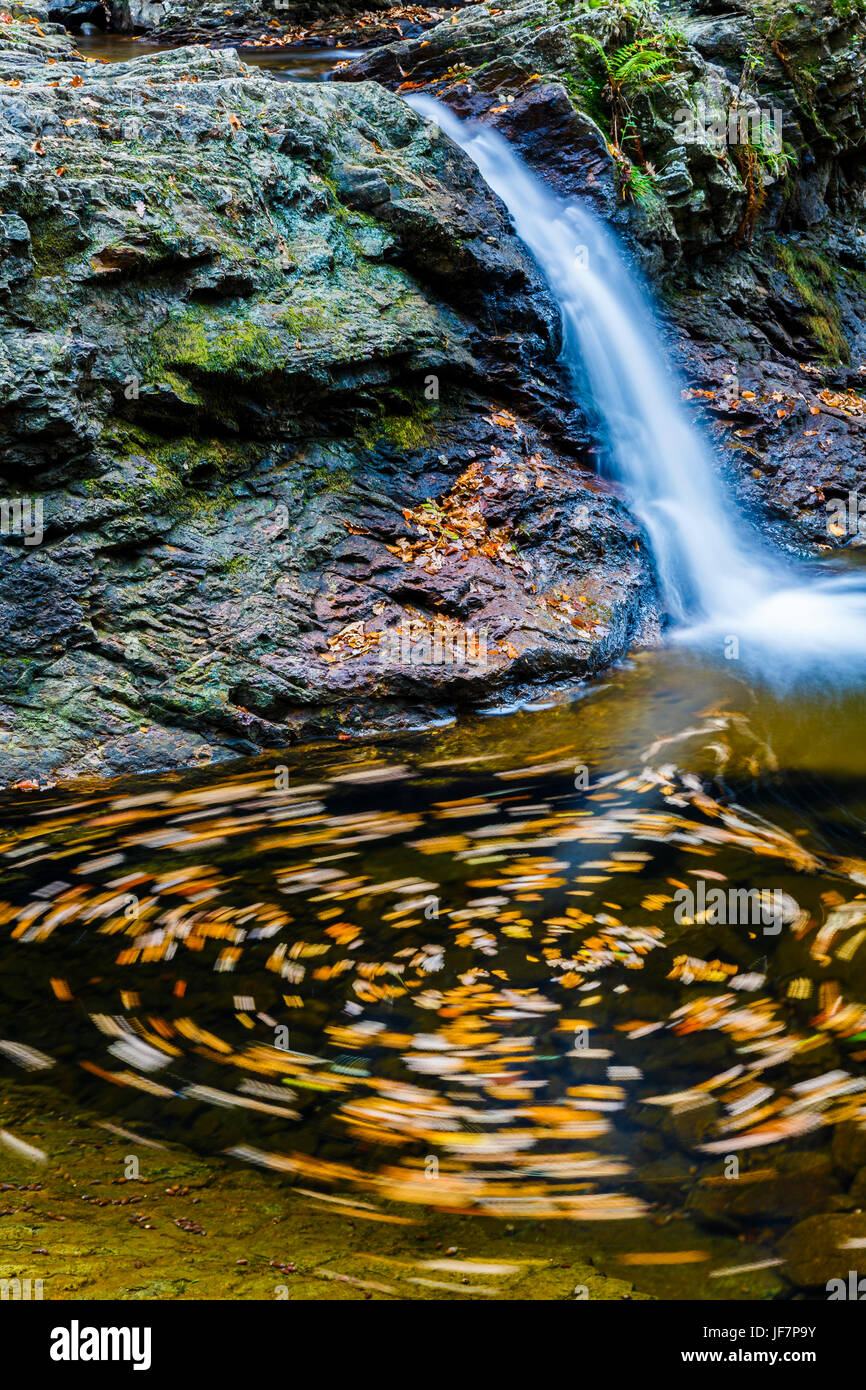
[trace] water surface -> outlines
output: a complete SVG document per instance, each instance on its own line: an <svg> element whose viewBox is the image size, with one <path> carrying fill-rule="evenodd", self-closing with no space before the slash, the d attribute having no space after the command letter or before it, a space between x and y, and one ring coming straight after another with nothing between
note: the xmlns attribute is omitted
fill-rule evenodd
<svg viewBox="0 0 866 1390"><path fill-rule="evenodd" d="M1 852L0 1030L9 1069L32 1067L41 1085L154 1135L222 1154L351 1201L406 1202L506 1220L554 1218L628 1229L630 1250L679 1253L666 1222L685 1213L706 1235L692 1252L700 1296L720 1296L727 1280L712 1252L721 1209L743 1190L723 1178L731 1154L768 1196L741 1225L768 1258L793 1217L790 1192L776 1211L780 1179L827 1153L835 1124L861 1115L866 1032L860 941L866 934L863 762L857 699L816 695L785 701L683 651L643 653L576 698L398 740L308 748L218 770L7 796ZM698 883L782 893L790 911L782 929L676 920L675 894Z"/></svg>
<svg viewBox="0 0 866 1390"><path fill-rule="evenodd" d="M241 45L234 45L236 51L243 62L261 69L279 81L309 81L322 80L340 61L348 61L360 56L361 51L340 47L302 46L273 50ZM145 55L167 52L187 45L179 43L156 43L118 35L101 34L97 35L74 35L75 46L85 57L112 62L126 62Z"/></svg>

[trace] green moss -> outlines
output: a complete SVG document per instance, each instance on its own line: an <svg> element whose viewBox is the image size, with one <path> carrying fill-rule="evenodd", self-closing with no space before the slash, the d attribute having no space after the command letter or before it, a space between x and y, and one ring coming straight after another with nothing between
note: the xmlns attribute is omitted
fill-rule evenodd
<svg viewBox="0 0 866 1390"><path fill-rule="evenodd" d="M244 554L239 554L226 560L220 567L222 571L225 575L233 575L250 568L252 562L248 556Z"/></svg>
<svg viewBox="0 0 866 1390"><path fill-rule="evenodd" d="M352 470L344 466L333 467L323 466L309 471L304 480L306 497L318 496L325 493L340 494L346 492L355 480Z"/></svg>
<svg viewBox="0 0 866 1390"><path fill-rule="evenodd" d="M560 78L577 110L592 117L602 130L606 131L609 124L609 117L602 98L602 83L587 73L582 68L576 72L567 72Z"/></svg>
<svg viewBox="0 0 866 1390"><path fill-rule="evenodd" d="M278 319L281 325L298 339L304 334L314 330L320 330L329 328L329 316L325 311L320 301L308 301L288 305L279 309Z"/></svg>
<svg viewBox="0 0 866 1390"><path fill-rule="evenodd" d="M82 243L81 233L75 226L71 226L59 215L36 216L30 224L32 254L36 270L43 274L50 274L59 272L67 261L80 251Z"/></svg>
<svg viewBox="0 0 866 1390"><path fill-rule="evenodd" d="M151 461L168 466L177 474L206 470L221 477L242 475L263 456L262 448L253 444L241 444L210 438L201 439L185 436L175 439L168 439L137 424L133 426L120 426L115 437L123 442L123 451L127 456L143 452Z"/></svg>
<svg viewBox="0 0 866 1390"><path fill-rule="evenodd" d="M821 76L822 59L808 59L788 47L789 39L801 37L806 30L809 12L805 4L796 3L787 7L763 1L756 9L756 26L764 41L765 48L773 57L792 86L800 110L813 126L817 134L834 143L837 138L821 119L816 106L816 98Z"/></svg>
<svg viewBox="0 0 866 1390"><path fill-rule="evenodd" d="M28 280L23 289L16 287L15 308L20 317L31 321L35 328L48 332L55 331L67 323L74 311L74 301L61 277L54 278L48 294L39 277L40 267L36 266L36 275ZM42 275L50 273L43 269Z"/></svg>
<svg viewBox="0 0 866 1390"><path fill-rule="evenodd" d="M383 414L372 424L359 427L356 432L363 445L370 450L385 441L405 452L425 447L435 433L435 411L431 402L423 401L410 407L406 413Z"/></svg>
<svg viewBox="0 0 866 1390"><path fill-rule="evenodd" d="M162 374L162 382L169 386L177 399L190 406L198 406L202 403L199 394L187 379L172 370L164 370Z"/></svg>
<svg viewBox="0 0 866 1390"><path fill-rule="evenodd" d="M779 41L798 28L800 21L800 15L782 7L773 8L764 4L758 12L757 27L770 44Z"/></svg>
<svg viewBox="0 0 866 1390"><path fill-rule="evenodd" d="M811 335L818 343L826 360L830 362L850 362L850 350L846 339L839 329L838 321L830 315L821 313L811 313L806 315L805 320Z"/></svg>
<svg viewBox="0 0 866 1390"><path fill-rule="evenodd" d="M377 1223L366 1233L361 1254L355 1226L322 1202L311 1220L309 1203L277 1174L260 1172L211 1153L227 1143L225 1125L215 1126L205 1116L175 1121L176 1134L154 1125L153 1114L131 1106L112 1116L169 1146L147 1149L139 1138L106 1133L106 1111L78 1095L70 1120L70 1102L58 1091L1 1081L3 1124L46 1151L50 1159L38 1173L40 1192L36 1201L27 1189L35 1170L14 1156L4 1160L4 1175L21 1188L4 1193L5 1227L13 1230L0 1257L0 1277L44 1280L44 1300L221 1300L231 1307L244 1300L270 1301L279 1310L287 1293L295 1302L362 1299L364 1289L324 1275L323 1267L381 1282L383 1265L411 1275L421 1249L443 1249L467 1243L467 1218L437 1208L382 1202L395 1224ZM593 1301L650 1296L588 1263L587 1242L577 1245L572 1222L526 1222L507 1237L509 1256L520 1269L519 1299L551 1302L572 1299L576 1280L586 1283ZM470 1231L474 1258L491 1261L502 1259L503 1225L494 1218L477 1217ZM398 1282L396 1297L441 1301L442 1289ZM46 1207L55 1214L64 1236L45 1253ZM207 1234L178 1237L177 1222L187 1217L200 1222ZM81 1193L125 1194L134 1207L103 1199L82 1203ZM733 1262L727 1238L712 1257L719 1266ZM130 1153L138 1155L141 1177L125 1179ZM128 1213L146 1212L146 1237ZM600 1260L593 1247L595 1262L617 1268L613 1251ZM491 1281L490 1297L515 1297ZM665 1285L663 1296L682 1297L684 1277L671 1293ZM289 1257L294 1273L284 1274Z"/></svg>
<svg viewBox="0 0 866 1390"><path fill-rule="evenodd" d="M83 485L86 495L115 497L135 511L156 511L177 521L200 518L206 521L219 517L237 502L229 480L242 476L259 462L264 452L261 446L249 443L242 445L215 439L199 439L187 436L170 440L149 431L144 427L115 421L103 432L102 443L113 445L121 460L143 456L148 464L126 481L90 479Z"/></svg>
<svg viewBox="0 0 866 1390"><path fill-rule="evenodd" d="M792 284L805 308L804 321L811 335L819 345L826 361L830 363L850 363L850 349L841 327L841 312L835 296L835 271L833 265L816 248L791 242L772 241L776 262Z"/></svg>
<svg viewBox="0 0 866 1390"><path fill-rule="evenodd" d="M328 208L328 213L334 217L344 227L355 225L359 225L359 221L363 221L370 225L377 226L381 225L370 215L362 212L358 209L350 209L341 200L338 183L332 176L320 168L317 172L319 178L331 196L331 202ZM328 162L328 167L333 165L333 156Z"/></svg>
<svg viewBox="0 0 866 1390"><path fill-rule="evenodd" d="M154 332L141 364L152 377L171 369L190 370L209 375L231 375L249 378L275 370L284 362L284 353L280 337L276 332L231 313L204 310L190 304Z"/></svg>

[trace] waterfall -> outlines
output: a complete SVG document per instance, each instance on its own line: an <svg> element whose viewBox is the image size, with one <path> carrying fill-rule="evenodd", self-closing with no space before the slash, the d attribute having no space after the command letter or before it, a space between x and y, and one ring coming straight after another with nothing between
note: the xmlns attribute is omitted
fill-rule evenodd
<svg viewBox="0 0 866 1390"><path fill-rule="evenodd" d="M485 181L506 205L517 233L533 255L560 307L563 329L563 357L582 400L589 400L606 454L606 466L622 484L649 537L664 602L674 624L675 639L716 646L733 634L744 647L743 655L767 668L766 658L866 660L866 587L854 578L805 572L769 550L743 519L720 481L710 446L685 415L680 399L681 382L666 360L664 346L645 293L604 223L578 201L559 198L524 165L505 139L489 127L461 121L434 99L419 94L406 99L417 114L433 120L474 162Z"/></svg>

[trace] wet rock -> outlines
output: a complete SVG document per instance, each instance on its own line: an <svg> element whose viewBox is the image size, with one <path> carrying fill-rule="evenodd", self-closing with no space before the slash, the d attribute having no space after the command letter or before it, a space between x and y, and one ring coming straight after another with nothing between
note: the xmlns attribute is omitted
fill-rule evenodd
<svg viewBox="0 0 866 1390"><path fill-rule="evenodd" d="M105 31L109 26L109 16L108 5L99 0L49 0L47 8L48 18L54 23L74 31L80 31L84 23Z"/></svg>
<svg viewBox="0 0 866 1390"><path fill-rule="evenodd" d="M822 142L830 131L836 154L863 147L856 114L866 110L861 18L854 7L846 14L826 0L809 17L784 14L780 23L740 15L682 16L683 29L674 29L660 12L646 11L640 21L607 4L573 14L552 0L505 0L493 11L482 5L470 6L423 37L366 54L334 76L346 82L366 77L408 88L424 87L461 114L496 117L508 135L512 107L538 84L559 79L563 96L584 120L607 121L596 91L591 43L600 43L612 59L620 46L635 41L668 57L664 76L643 88L636 82L629 93L629 130L615 155L621 175L635 164L647 169L654 196L630 196L632 223L648 218L656 233L670 234L665 203L683 251L725 245L738 229L751 200L820 172L825 182L815 212L823 221L828 168ZM523 137L530 164L546 172L550 131L544 118L537 123L537 149ZM741 156L745 146L769 150L750 173ZM745 53L761 56L757 70L741 82ZM608 142L619 127L601 132ZM770 220L776 220L782 204L777 203ZM517 121L513 138L521 144Z"/></svg>
<svg viewBox="0 0 866 1390"><path fill-rule="evenodd" d="M393 0L235 0L229 8L217 0L113 0L114 27L128 32L144 30L149 39L165 42L200 42L222 47L240 43L271 48L299 43L311 46L357 48L400 40L403 35L417 36L438 22L452 6L394 5Z"/></svg>
<svg viewBox="0 0 866 1390"><path fill-rule="evenodd" d="M673 1107L666 1115L667 1126L680 1145L687 1148L696 1147L715 1131L718 1114L718 1107L714 1102L708 1101L705 1103L689 1104Z"/></svg>
<svg viewBox="0 0 866 1390"><path fill-rule="evenodd" d="M786 1261L782 1272L798 1287L808 1289L817 1288L836 1278L847 1279L850 1269L857 1269L862 1252L859 1248L846 1248L846 1242L866 1239L866 1214L812 1216L798 1224L784 1236L779 1245L779 1251Z"/></svg>
<svg viewBox="0 0 866 1390"><path fill-rule="evenodd" d="M574 1278L575 1284L571 1297L577 1301L646 1300L652 1296L636 1291L633 1283L625 1279L607 1276L601 1273L592 1262L580 1262L572 1266L569 1276Z"/></svg>
<svg viewBox="0 0 866 1390"><path fill-rule="evenodd" d="M687 1209L713 1224L734 1230L739 1225L762 1221L787 1221L830 1209L830 1200L838 1194L839 1188L828 1155L807 1153L782 1155L765 1168L741 1169L738 1178L714 1178L699 1183L689 1195Z"/></svg>
<svg viewBox="0 0 866 1390"><path fill-rule="evenodd" d="M866 1167L866 1128L853 1121L844 1121L833 1128L832 1153L833 1163L846 1175L856 1174Z"/></svg>
<svg viewBox="0 0 866 1390"><path fill-rule="evenodd" d="M858 1197L854 1195L853 1186L850 1194L838 1194L829 1196L821 1208L828 1213L855 1212L862 1211L864 1205L863 1196Z"/></svg>
<svg viewBox="0 0 866 1390"><path fill-rule="evenodd" d="M665 1155L649 1162L641 1161L635 1164L633 1183L635 1190L651 1202L679 1201L684 1188L688 1188L692 1181L690 1161L679 1153ZM658 1138L653 1135L642 1136L641 1148L645 1148L646 1139ZM659 1150L663 1153L664 1145L659 1141Z"/></svg>
<svg viewBox="0 0 866 1390"><path fill-rule="evenodd" d="M715 1102L702 1100L696 1103L684 1102L670 1107L653 1105L640 1107L633 1116L634 1124L655 1131L664 1138L667 1147L672 1143L685 1150L695 1149L714 1132L719 1109Z"/></svg>
<svg viewBox="0 0 866 1390"><path fill-rule="evenodd" d="M558 84L533 86L521 94L502 112L495 112L489 116L490 123L503 131L525 159L537 170L543 170L547 180L558 193L567 196L576 189L593 204L599 214L619 223L621 198L616 184L615 169L603 132L591 117L575 108L563 87Z"/></svg>

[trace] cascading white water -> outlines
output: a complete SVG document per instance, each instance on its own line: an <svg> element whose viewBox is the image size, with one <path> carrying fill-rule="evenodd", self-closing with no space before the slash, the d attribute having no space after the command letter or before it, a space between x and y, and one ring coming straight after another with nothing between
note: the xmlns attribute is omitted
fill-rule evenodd
<svg viewBox="0 0 866 1390"><path fill-rule="evenodd" d="M866 587L851 578L799 576L787 563L766 552L731 503L717 475L709 446L686 418L678 398L680 382L665 361L663 345L644 294L604 224L579 202L558 197L535 178L497 131L460 120L429 96L410 96L406 101L419 114L434 121L473 160L487 184L505 203L518 234L534 256L560 306L563 324L563 357L576 379L588 389L613 474L627 487L633 509L647 527L664 599L681 640L718 642L719 636L736 635L753 661L764 655L866 661Z"/></svg>

